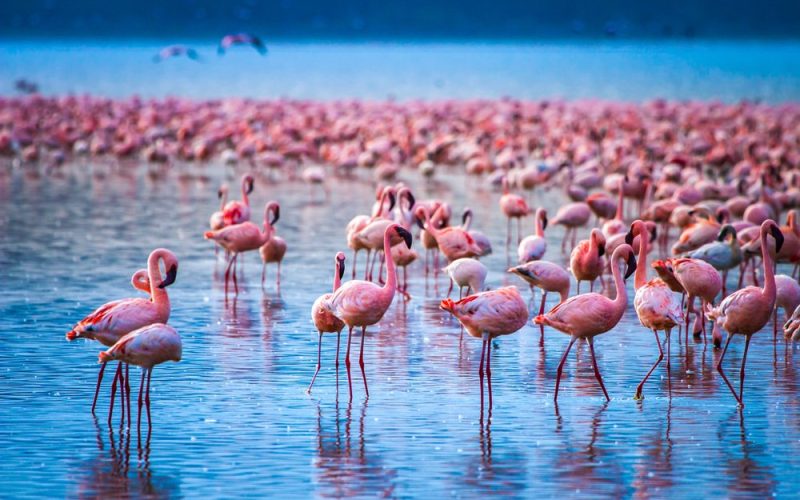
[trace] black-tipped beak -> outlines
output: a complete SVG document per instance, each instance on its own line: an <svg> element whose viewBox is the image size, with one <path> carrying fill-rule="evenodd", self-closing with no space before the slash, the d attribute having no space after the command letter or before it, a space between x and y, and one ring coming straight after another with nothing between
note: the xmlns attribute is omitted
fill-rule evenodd
<svg viewBox="0 0 800 500"><path fill-rule="evenodd" d="M394 194L390 192L388 196L389 196L389 207L388 211L392 211L394 209L396 201L395 195Z"/></svg>
<svg viewBox="0 0 800 500"><path fill-rule="evenodd" d="M543 231L546 230L548 223L548 219L546 213L542 218L542 227Z"/></svg>
<svg viewBox="0 0 800 500"><path fill-rule="evenodd" d="M218 191L218 199L221 199L223 195L223 191L224 190L220 189Z"/></svg>
<svg viewBox="0 0 800 500"><path fill-rule="evenodd" d="M280 207L279 205L275 205L272 211L273 218L270 222L270 225L273 225L279 220L280 216Z"/></svg>
<svg viewBox="0 0 800 500"><path fill-rule="evenodd" d="M627 261L627 269L624 278L626 280L636 271L637 265L634 253L631 251L629 254Z"/></svg>
<svg viewBox="0 0 800 500"><path fill-rule="evenodd" d="M736 231L734 227L730 225L725 225L720 231L716 241L724 241L726 237L730 234L736 240L737 235Z"/></svg>
<svg viewBox="0 0 800 500"><path fill-rule="evenodd" d="M625 237L625 243L632 246L634 238L633 232L633 228L631 226L631 228Z"/></svg>
<svg viewBox="0 0 800 500"><path fill-rule="evenodd" d="M522 266L513 267L510 271L521 276L527 277L533 279L534 279L534 276L529 270Z"/></svg>
<svg viewBox="0 0 800 500"><path fill-rule="evenodd" d="M656 226L653 226L650 232L651 241L656 241L657 237L657 230Z"/></svg>
<svg viewBox="0 0 800 500"><path fill-rule="evenodd" d="M247 193L248 195L251 194L254 188L254 181L251 179L249 179L248 182Z"/></svg>
<svg viewBox="0 0 800 500"><path fill-rule="evenodd" d="M339 258L337 267L338 271L339 279L342 280L345 272L345 264L344 259L340 259Z"/></svg>
<svg viewBox="0 0 800 500"><path fill-rule="evenodd" d="M605 245L603 244L599 244L598 247L598 257L602 257L605 253Z"/></svg>
<svg viewBox="0 0 800 500"><path fill-rule="evenodd" d="M417 224L420 229L424 229L424 225L425 225L422 219L418 217L415 218Z"/></svg>
<svg viewBox="0 0 800 500"><path fill-rule="evenodd" d="M405 242L407 247L410 249L412 245L412 236L410 232L409 232L405 229L401 227L397 227L396 230L398 234L399 235L403 238Z"/></svg>
<svg viewBox="0 0 800 500"><path fill-rule="evenodd" d="M168 269L166 278L162 282L162 283L158 285L158 288L163 289L175 282L177 274L177 265L173 265Z"/></svg>
<svg viewBox="0 0 800 500"><path fill-rule="evenodd" d="M408 202L409 204L408 210L412 210L414 207L416 202L415 198L411 192L412 191L407 191L406 193Z"/></svg>
<svg viewBox="0 0 800 500"><path fill-rule="evenodd" d="M716 217L717 222L721 224L725 221L725 216L724 212L719 212Z"/></svg>
<svg viewBox="0 0 800 500"><path fill-rule="evenodd" d="M462 218L462 225L466 224L467 220L472 216L472 213L471 209L467 208L463 211Z"/></svg>
<svg viewBox="0 0 800 500"><path fill-rule="evenodd" d="M780 251L783 245L784 241L784 237L781 231L775 224L770 227L770 231L775 240L775 248L776 254Z"/></svg>

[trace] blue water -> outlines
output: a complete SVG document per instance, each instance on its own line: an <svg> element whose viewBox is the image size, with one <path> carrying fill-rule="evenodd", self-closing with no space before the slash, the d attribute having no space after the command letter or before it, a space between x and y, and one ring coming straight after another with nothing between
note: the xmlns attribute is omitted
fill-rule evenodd
<svg viewBox="0 0 800 500"><path fill-rule="evenodd" d="M564 495L602 497L741 497L796 496L800 463L800 410L797 349L780 340L774 345L768 328L754 337L747 363L746 407L741 414L713 367L720 353L691 341L688 349L673 338L671 398L663 364L647 385L643 403L632 400L635 386L658 354L651 334L640 326L631 305L619 327L596 339L599 363L613 401L606 404L595 381L586 345L574 350L566 367L558 408L552 402L556 367L568 338L548 328L544 347L539 347L539 329L531 326L495 342L492 363L495 406L490 426L481 425L477 373L480 342L460 335L458 325L436 306L446 291L444 280L426 280L419 264L411 269L410 302L396 301L380 324L368 330L365 358L372 396L366 403L358 375L353 403L348 403L345 373L342 366L338 396L332 363L335 338L325 338L323 366L312 396L304 394L315 364L316 340L309 317L311 302L330 287L332 254L344 247L344 226L351 216L370 210L371 183L353 182L346 194L335 191L329 203L310 202L306 185L258 177L254 205L276 198L284 205L278 231L289 243L280 293L274 287L271 268L265 292L260 289L258 257L246 255L244 289L235 303L225 303L220 273L223 266L201 235L216 204L215 189L223 177L234 182L240 173L215 164L160 172L143 168L74 165L55 177L38 176L27 170L0 168L0 333L0 489L4 496L227 496L253 494L287 497L470 497L501 492L513 497ZM169 290L174 308L170 321L183 337L183 361L157 366L153 376L153 428L150 437L106 424L107 388L101 396L97 421L90 414L99 346L88 341L66 342L64 334L74 322L106 300L134 296L127 280L157 245L171 248L181 260L177 281ZM490 287L520 283L506 274L505 223L496 205L499 195L455 174L448 184L427 186L416 176L403 175L421 197L436 195L451 199L458 210L468 202L477 215L474 226L488 233L497 250L487 260ZM737 338L726 357L728 372L735 382L743 345ZM559 251L560 229L549 230L548 260L566 262ZM535 202L552 208L564 201L554 192L535 194ZM139 370L133 370L134 390L138 387Z"/></svg>
<svg viewBox="0 0 800 500"><path fill-rule="evenodd" d="M205 61L172 60L157 64L151 61L161 45L138 41L90 41L0 42L0 95L13 93L13 81L22 77L33 81L47 94L88 93L110 96L175 96L202 98L232 96L329 99L342 98L381 99L392 97L403 99L424 98L429 99L495 97L642 100L653 98L723 100L758 99L771 102L800 101L800 42L725 41L645 42L580 42L451 44L441 43L363 43L357 44L271 43L269 55L261 57L251 48L238 48L219 58L210 42L193 43Z"/></svg>

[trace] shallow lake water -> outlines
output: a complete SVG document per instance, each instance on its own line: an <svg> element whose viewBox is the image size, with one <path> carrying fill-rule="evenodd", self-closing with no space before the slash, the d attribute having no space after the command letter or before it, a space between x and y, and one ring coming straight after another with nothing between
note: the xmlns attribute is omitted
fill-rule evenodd
<svg viewBox="0 0 800 500"><path fill-rule="evenodd" d="M494 410L489 424L481 420L477 371L481 342L460 334L459 324L437 308L446 290L446 279L425 278L421 262L411 268L410 301L396 300L380 324L368 329L365 357L371 397L365 401L357 364L354 368L354 399L349 403L344 366L340 368L338 390L333 365L335 336L323 339L323 367L311 396L305 393L316 362L317 338L308 314L314 298L330 289L333 253L345 249L344 226L352 216L369 211L374 186L367 182L335 183L329 203L300 183L257 178L254 207L274 198L283 205L277 232L289 242L281 290L276 290L272 268L264 292L260 286L260 262L255 254L246 255L241 294L226 304L221 279L223 264L201 235L216 204L215 191L223 176L235 185L240 173L219 165L180 167L151 175L146 168L75 165L50 178L3 168L0 178L0 382L0 487L5 495L90 496L99 495L206 496L240 495L305 496L472 497L491 492L516 497L557 494L624 497L797 495L800 460L800 405L796 347L772 340L769 328L755 336L749 356L744 409L741 413L713 367L720 352L691 340L688 348L673 337L671 398L663 365L653 374L641 403L633 400L635 386L658 355L652 334L639 325L631 304L619 326L596 340L598 358L612 401L606 404L595 381L586 345L573 351L566 366L558 407L552 403L556 367L569 338L548 328L541 348L538 327L528 326L493 343ZM105 424L111 376L107 376L95 420L90 412L100 346L88 341L67 342L63 336L73 323L107 300L135 296L128 279L158 245L172 249L181 260L177 281L169 290L173 306L170 322L183 336L183 361L155 367L152 385L153 428L149 435ZM406 177L420 198L436 195L452 200L457 212L468 203L476 213L474 226L489 234L496 251L486 259L490 287L521 283L506 274L505 222L496 204L500 194L459 175L448 175L449 186ZM736 338L725 361L735 383L744 342ZM555 191L535 193L533 201L554 211L563 199ZM565 262L559 250L561 229L548 230L550 260ZM134 391L138 388L139 370L132 370Z"/></svg>

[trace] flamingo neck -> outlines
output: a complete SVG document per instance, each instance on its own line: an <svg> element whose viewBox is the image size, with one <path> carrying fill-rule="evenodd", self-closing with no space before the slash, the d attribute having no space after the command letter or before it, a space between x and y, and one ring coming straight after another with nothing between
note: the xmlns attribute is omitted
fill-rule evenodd
<svg viewBox="0 0 800 500"><path fill-rule="evenodd" d="M639 233L640 241L640 247L639 249L637 267L635 272L634 287L636 291L647 283L647 256L649 241L649 235L647 229L643 226L642 226Z"/></svg>
<svg viewBox="0 0 800 500"><path fill-rule="evenodd" d="M776 296L776 288L774 272L774 266L773 259L767 245L767 230L762 228L761 235L761 240L762 260L764 271L764 281L763 294L774 303Z"/></svg>
<svg viewBox="0 0 800 500"><path fill-rule="evenodd" d="M221 212L224 208L227 202L227 190L224 190L220 199L221 200L220 205L220 210Z"/></svg>
<svg viewBox="0 0 800 500"><path fill-rule="evenodd" d="M542 222L542 218L543 214L542 215L541 209L538 209L536 215L536 225L535 232L536 236L540 237L544 237L544 231Z"/></svg>
<svg viewBox="0 0 800 500"><path fill-rule="evenodd" d="M244 205L249 207L249 200L247 192L247 181L243 179L241 187L242 201Z"/></svg>
<svg viewBox="0 0 800 500"><path fill-rule="evenodd" d="M163 281L159 265L159 262L164 259L160 253L154 253L148 260L148 276L150 283L150 292L152 301L154 302L159 309L169 312L170 308L170 303L168 295L165 289L158 287Z"/></svg>
<svg viewBox="0 0 800 500"><path fill-rule="evenodd" d="M468 214L462 226L462 230L468 231L470 228L472 220L472 213Z"/></svg>
<svg viewBox="0 0 800 500"><path fill-rule="evenodd" d="M615 306L618 310L624 310L627 306L627 296L625 284L620 272L619 261L622 259L618 257L614 262L612 266L612 273L615 284L616 296L613 302Z"/></svg>
<svg viewBox="0 0 800 500"><path fill-rule="evenodd" d="M387 278L383 288L383 292L393 297L397 284L396 268L391 253L390 230L384 232L384 257L387 273Z"/></svg>

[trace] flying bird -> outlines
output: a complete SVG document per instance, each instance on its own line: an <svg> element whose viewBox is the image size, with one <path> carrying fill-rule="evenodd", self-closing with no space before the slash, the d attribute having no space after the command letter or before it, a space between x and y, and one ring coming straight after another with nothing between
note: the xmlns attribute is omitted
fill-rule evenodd
<svg viewBox="0 0 800 500"><path fill-rule="evenodd" d="M175 57L185 56L190 59L196 61L200 61L200 57L198 53L195 49L182 45L171 45L161 49L153 58L153 62L157 63Z"/></svg>
<svg viewBox="0 0 800 500"><path fill-rule="evenodd" d="M236 34L231 34L227 35L222 38L218 47L218 54L223 55L228 48L237 45L250 45L260 53L258 54L265 55L267 52L267 48L261 39L255 35L244 33L240 33Z"/></svg>

